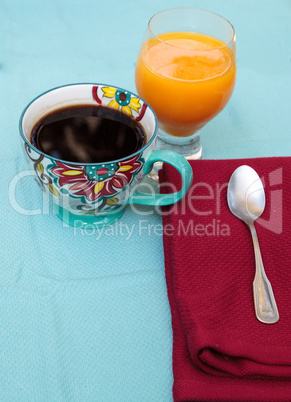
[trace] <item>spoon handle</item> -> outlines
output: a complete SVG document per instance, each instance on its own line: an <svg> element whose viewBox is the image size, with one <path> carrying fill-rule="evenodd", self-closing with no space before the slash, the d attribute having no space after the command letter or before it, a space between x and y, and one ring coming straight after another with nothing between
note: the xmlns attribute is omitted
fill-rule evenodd
<svg viewBox="0 0 291 402"><path fill-rule="evenodd" d="M276 323L279 319L279 314L273 292L272 287L266 275L263 264L257 235L256 230L254 224L249 224L250 231L251 231L255 254L256 270L255 277L253 283L253 287L255 310L257 319L262 322L268 324L272 324Z"/></svg>

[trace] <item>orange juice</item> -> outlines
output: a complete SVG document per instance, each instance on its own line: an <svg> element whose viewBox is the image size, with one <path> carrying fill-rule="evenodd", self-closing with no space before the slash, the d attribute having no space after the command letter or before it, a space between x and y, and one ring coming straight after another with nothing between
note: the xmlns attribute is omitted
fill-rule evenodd
<svg viewBox="0 0 291 402"><path fill-rule="evenodd" d="M138 94L152 106L157 115L160 128L171 135L180 136L189 136L197 131L220 112L226 105L233 91L236 73L235 56L231 49L222 41L210 36L191 32L170 32L148 39L143 45L138 57L136 69L136 86Z"/></svg>

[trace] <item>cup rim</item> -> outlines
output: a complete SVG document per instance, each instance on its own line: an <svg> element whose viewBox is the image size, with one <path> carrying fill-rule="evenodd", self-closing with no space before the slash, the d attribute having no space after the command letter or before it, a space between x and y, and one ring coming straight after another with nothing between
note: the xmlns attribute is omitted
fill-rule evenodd
<svg viewBox="0 0 291 402"><path fill-rule="evenodd" d="M232 31L232 35L231 40L228 41L228 42L221 46L216 47L215 49L219 49L223 48L230 45L231 43L236 41L236 33L234 27L230 21L221 15L212 11L207 10L193 7L173 7L175 8L170 8L162 10L156 13L149 19L148 24L148 28L151 34L158 40L168 45L169 46L174 46L160 39L157 34L154 33L151 27L151 23L154 18L159 15L170 11L181 10L185 10L198 11L203 12L207 14L211 14L225 21L231 27Z"/></svg>
<svg viewBox="0 0 291 402"><path fill-rule="evenodd" d="M158 129L158 122L157 117L152 107L141 97L130 90L125 89L120 87L113 84L95 83L80 83L66 84L55 87L43 92L30 101L27 105L23 110L20 116L19 121L19 129L20 135L25 143L37 153L51 159L59 161L66 164L73 165L84 165L88 166L92 165L95 166L101 164L115 163L127 160L141 153L151 145L155 139L157 135ZM110 86L122 91L126 91L133 95L137 97L144 103L147 105L153 114L155 127L154 128L153 133L149 141L141 148L135 152L122 158L104 162L86 163L77 162L73 162L53 157L41 151L34 146L26 137L23 132L22 125L24 116L28 109L36 100L49 93L55 90L63 88L71 87L74 86Z"/></svg>

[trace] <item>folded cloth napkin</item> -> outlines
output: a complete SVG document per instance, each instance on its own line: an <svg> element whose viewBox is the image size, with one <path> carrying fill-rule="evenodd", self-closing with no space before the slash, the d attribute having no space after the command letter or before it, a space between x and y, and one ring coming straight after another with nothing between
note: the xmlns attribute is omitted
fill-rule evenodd
<svg viewBox="0 0 291 402"><path fill-rule="evenodd" d="M291 395L291 157L235 160L201 160L191 162L194 179L188 195L176 205L163 208L165 266L168 295L172 316L173 338L173 372L174 376L173 395L175 401L291 401ZM254 252L250 232L246 225L231 214L226 203L227 185L233 171L242 164L252 166L263 180L266 194L266 209L256 226L265 270L273 289L281 319L274 325L260 323L255 317L252 284L255 272ZM168 164L160 173L161 188L167 193L180 186L179 174Z"/></svg>

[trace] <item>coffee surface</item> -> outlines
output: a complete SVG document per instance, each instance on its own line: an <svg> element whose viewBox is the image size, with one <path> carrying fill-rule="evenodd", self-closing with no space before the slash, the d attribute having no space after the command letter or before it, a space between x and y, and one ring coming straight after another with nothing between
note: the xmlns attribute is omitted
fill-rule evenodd
<svg viewBox="0 0 291 402"><path fill-rule="evenodd" d="M81 106L77 106L64 108L53 112L47 115L34 126L31 136L31 143L42 152L52 157L70 162L89 163L98 163L111 161L123 158L132 154L141 149L146 142L146 135L142 125L130 116L115 109L102 106Z"/></svg>

